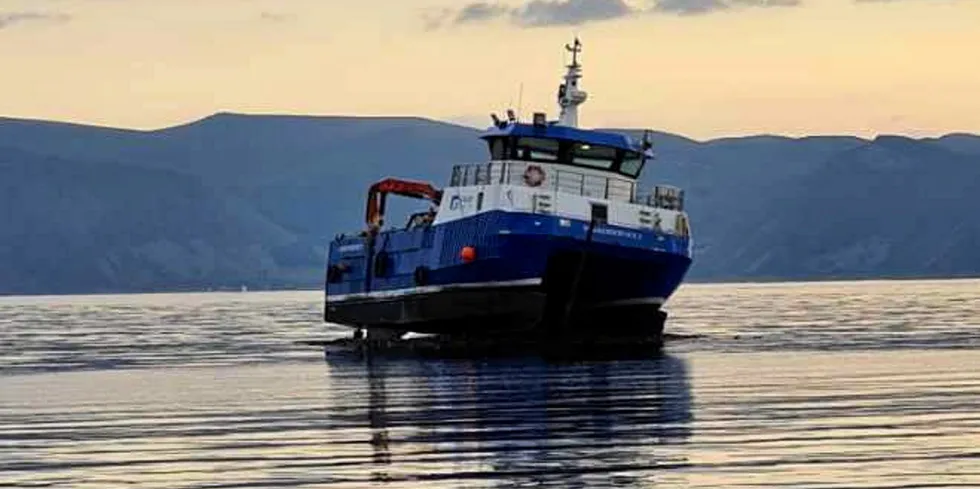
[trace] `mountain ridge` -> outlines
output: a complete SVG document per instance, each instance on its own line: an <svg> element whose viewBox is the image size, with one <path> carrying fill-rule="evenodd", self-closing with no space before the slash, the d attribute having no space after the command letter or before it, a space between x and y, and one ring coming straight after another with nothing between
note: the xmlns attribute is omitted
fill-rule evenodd
<svg viewBox="0 0 980 489"><path fill-rule="evenodd" d="M11 244L0 250L0 294L113 292L226 288L313 288L321 285L324 245L336 234L360 228L367 185L387 175L428 180L439 186L447 184L452 164L486 161L485 147L473 127L418 116L333 116L220 112L188 123L147 131L28 119L0 118L0 170L7 175L1 189L0 242ZM883 134L869 139L852 136L740 136L702 141L661 131L651 131L657 156L645 171L640 184L667 183L685 188L695 240L695 262L690 275L691 281L961 276L980 276L980 228L968 210L980 207L980 190L968 183L980 178L980 136L961 132L926 139ZM643 130L616 127L615 131L639 137ZM916 238L919 227L943 240ZM913 226L899 218L904 214L927 223ZM407 205L395 200L392 211L407 211ZM849 199L862 205L849 208L840 201Z"/></svg>

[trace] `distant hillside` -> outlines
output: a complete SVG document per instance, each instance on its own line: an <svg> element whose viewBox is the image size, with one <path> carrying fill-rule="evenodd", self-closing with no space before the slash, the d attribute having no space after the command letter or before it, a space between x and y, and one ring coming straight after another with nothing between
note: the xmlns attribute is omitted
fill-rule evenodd
<svg viewBox="0 0 980 489"><path fill-rule="evenodd" d="M248 203L205 184L197 178L170 171L114 164L70 161L0 148L0 209L0 231L4 245L0 250L0 293L41 293L102 292L122 290L201 289L218 284L259 283L280 284L306 279L308 264L319 257L314 248L307 249L302 264L281 259L298 237L259 213Z"/></svg>
<svg viewBox="0 0 980 489"><path fill-rule="evenodd" d="M773 195L774 201L766 213L757 216L741 246L732 246L732 258L747 266L742 270L749 276L809 277L928 276L977 275L980 270L980 220L975 216L980 204L980 157L952 152L940 143L917 141L901 137L880 137L872 142L835 155L805 178L796 180Z"/></svg>
<svg viewBox="0 0 980 489"><path fill-rule="evenodd" d="M360 228L366 188L373 181L389 175L426 179L444 186L453 163L485 161L485 150L474 129L424 119L221 115L159 131L135 131L50 122L0 118L0 243L0 293L52 293L197 289L213 287L318 287L322 278L324 245L334 234ZM663 132L653 136L658 158L644 174L644 186L666 181L686 188L696 242L696 257L691 279L727 279L980 275L980 222L969 214L980 206L980 137L964 134L917 140L884 136L872 141L849 137L790 138L767 136L696 141Z"/></svg>

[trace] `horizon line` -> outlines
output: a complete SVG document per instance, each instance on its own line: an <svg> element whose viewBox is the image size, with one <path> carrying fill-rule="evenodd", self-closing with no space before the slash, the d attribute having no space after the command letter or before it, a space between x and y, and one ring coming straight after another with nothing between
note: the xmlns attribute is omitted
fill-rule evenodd
<svg viewBox="0 0 980 489"><path fill-rule="evenodd" d="M419 120L480 131L490 128L492 124L481 127L452 118L442 119L424 115L390 114L386 115L372 114L359 115L355 114L327 114L272 112L254 112L219 110L206 115L169 125L150 127L125 126L81 120L46 119L37 117L0 115L0 122L13 121L63 125L140 133L153 133L191 126L221 116L265 118L351 119L392 119ZM870 142L881 137L902 137L914 140L927 140L953 136L967 136L980 138L980 133L974 133L967 130L945 132L930 136L915 136L899 133L874 133L874 137L841 132L842 133L821 132L803 135L771 132L746 133L704 138L697 138L678 132L660 129L652 129L640 127L596 127L583 129L614 131L640 131L647 130L700 143L730 139L757 138L767 137L796 140L819 137L839 137L852 138Z"/></svg>

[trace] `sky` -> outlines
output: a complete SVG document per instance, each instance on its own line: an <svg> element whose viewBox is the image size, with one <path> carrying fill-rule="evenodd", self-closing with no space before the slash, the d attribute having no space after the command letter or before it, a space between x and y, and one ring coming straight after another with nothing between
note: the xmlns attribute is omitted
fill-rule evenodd
<svg viewBox="0 0 980 489"><path fill-rule="evenodd" d="M502 113L511 106L527 117L536 110L557 118L555 95L568 58L563 46L577 34L582 39L583 86L590 98L580 109L581 126L650 128L701 139L762 133L787 135L848 134L870 137L881 133L925 136L980 130L980 0L505 0L499 1L421 0L0 0L0 116L68 121L148 130L185 123L219 112L325 115L418 116L485 127L491 112Z"/></svg>

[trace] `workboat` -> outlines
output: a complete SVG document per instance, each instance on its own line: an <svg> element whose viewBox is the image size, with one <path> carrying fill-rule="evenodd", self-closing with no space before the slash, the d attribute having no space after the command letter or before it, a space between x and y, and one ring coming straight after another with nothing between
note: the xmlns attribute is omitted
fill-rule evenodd
<svg viewBox="0 0 980 489"><path fill-rule="evenodd" d="M556 95L561 115L554 121L539 111L526 123L508 109L505 119L491 113L492 125L480 135L488 147L488 162L453 165L447 187L441 188L427 182L389 178L378 181L368 189L364 231L336 237L329 246L325 284L324 321L356 328L355 337L394 339L411 332L457 338L504 338L513 333L522 338L661 338L666 317L661 307L681 284L691 263L691 232L682 189L662 184L643 192L637 179L654 154L648 130L639 140L616 132L578 128L578 109L588 98L580 86L582 43L577 39L565 48L572 58ZM385 227L385 208L389 194L420 199L424 207L399 227Z"/></svg>

